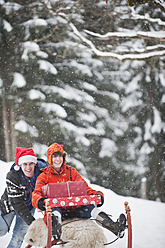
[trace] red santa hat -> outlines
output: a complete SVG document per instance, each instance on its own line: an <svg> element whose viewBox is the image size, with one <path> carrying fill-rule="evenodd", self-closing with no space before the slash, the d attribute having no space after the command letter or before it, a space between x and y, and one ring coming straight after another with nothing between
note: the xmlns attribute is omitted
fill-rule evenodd
<svg viewBox="0 0 165 248"><path fill-rule="evenodd" d="M25 148L18 147L16 148L15 163L17 165L19 165L23 163L32 162L36 164L37 162L37 157L36 157L34 152L32 148L27 148L29 149Z"/></svg>

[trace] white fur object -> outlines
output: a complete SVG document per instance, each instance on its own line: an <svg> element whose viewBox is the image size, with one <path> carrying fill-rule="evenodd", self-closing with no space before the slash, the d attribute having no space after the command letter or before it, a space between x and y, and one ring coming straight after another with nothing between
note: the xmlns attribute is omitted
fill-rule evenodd
<svg viewBox="0 0 165 248"><path fill-rule="evenodd" d="M32 224L30 225L24 238L25 243L26 243L34 247L42 247L46 246L47 242L47 238L48 232L47 227L44 222L42 218L39 218L32 222Z"/></svg>
<svg viewBox="0 0 165 248"><path fill-rule="evenodd" d="M102 248L104 247L104 243L106 243L106 239L104 234L102 230L94 221L90 220L79 220L81 221L77 221L69 223L68 224L63 226L62 231L62 240L70 241L63 247L68 248Z"/></svg>
<svg viewBox="0 0 165 248"><path fill-rule="evenodd" d="M57 247L72 248L102 248L104 247L104 243L106 243L106 239L104 234L102 230L94 221L90 220L80 220L78 221L72 222L62 226L62 235L61 237L63 241L68 241L68 243L62 246L63 245ZM34 247L42 247L46 246L47 242L47 228L45 224L42 219L38 219L34 221L33 221L31 225L29 227L24 239L25 243L32 245ZM69 222L70 220L63 222L63 224Z"/></svg>

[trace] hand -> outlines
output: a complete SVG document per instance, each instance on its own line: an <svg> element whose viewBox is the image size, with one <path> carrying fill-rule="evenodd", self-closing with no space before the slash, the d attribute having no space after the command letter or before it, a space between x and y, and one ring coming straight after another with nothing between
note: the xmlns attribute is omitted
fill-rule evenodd
<svg viewBox="0 0 165 248"><path fill-rule="evenodd" d="M101 207L102 206L104 202L104 198L102 197L103 196L97 193L96 195L99 195L101 198L101 203L97 205L97 207Z"/></svg>
<svg viewBox="0 0 165 248"><path fill-rule="evenodd" d="M48 198L46 197L42 198L38 201L38 208L43 211L46 211L45 204L44 200Z"/></svg>

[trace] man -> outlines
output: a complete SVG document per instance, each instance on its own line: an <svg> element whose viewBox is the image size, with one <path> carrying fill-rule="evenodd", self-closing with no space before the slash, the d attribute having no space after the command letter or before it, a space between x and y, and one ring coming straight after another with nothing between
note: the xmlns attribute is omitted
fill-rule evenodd
<svg viewBox="0 0 165 248"><path fill-rule="evenodd" d="M45 210L45 205L44 200L47 199L43 196L42 187L49 183L58 183L72 181L85 181L77 171L74 167L69 166L65 164L66 157L66 153L63 149L63 145L55 143L48 148L47 153L48 160L50 167L45 169L37 179L36 185L32 195L32 203L35 208L38 208L43 211ZM121 214L117 222L112 221L110 217L105 213L93 205L88 205L86 206L79 207L72 211L66 209L61 207L55 207L52 211L52 234L55 241L59 241L61 234L61 223L63 219L76 217L79 218L89 218L93 217L96 221L104 227L113 232L117 237L123 237L123 233L125 228L126 222L125 214ZM97 191L88 186L86 182L87 191L87 195L95 195L97 194L101 196L102 202L98 207L102 205L104 201L104 196L101 191ZM46 221L46 214L44 219Z"/></svg>
<svg viewBox="0 0 165 248"><path fill-rule="evenodd" d="M37 158L32 148L25 148L17 147L16 149L15 162L12 166L6 177L6 182L7 186L1 198L0 203L0 237L5 235L9 231L14 218L16 216L15 223L13 229L12 237L7 248L20 248L23 242L24 237L26 233L28 226L34 221L34 217L33 217L35 210L32 205L31 197L32 199L32 193L35 187L36 180L39 175L42 171L47 165L45 161Z"/></svg>

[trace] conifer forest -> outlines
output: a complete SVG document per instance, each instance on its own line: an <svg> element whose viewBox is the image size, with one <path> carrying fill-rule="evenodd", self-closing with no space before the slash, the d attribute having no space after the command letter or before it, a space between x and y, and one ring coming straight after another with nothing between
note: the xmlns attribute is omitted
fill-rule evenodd
<svg viewBox="0 0 165 248"><path fill-rule="evenodd" d="M141 197L141 183L145 178L147 187L146 194L147 199L165 201L165 4L163 0L144 1L120 0L11 0L0 0L0 161L14 161L16 147L33 147L38 157L46 159L46 153L48 146L55 142L64 145L64 149L67 153L67 164L75 166L78 171L92 182L110 189L119 194L127 196Z"/></svg>

